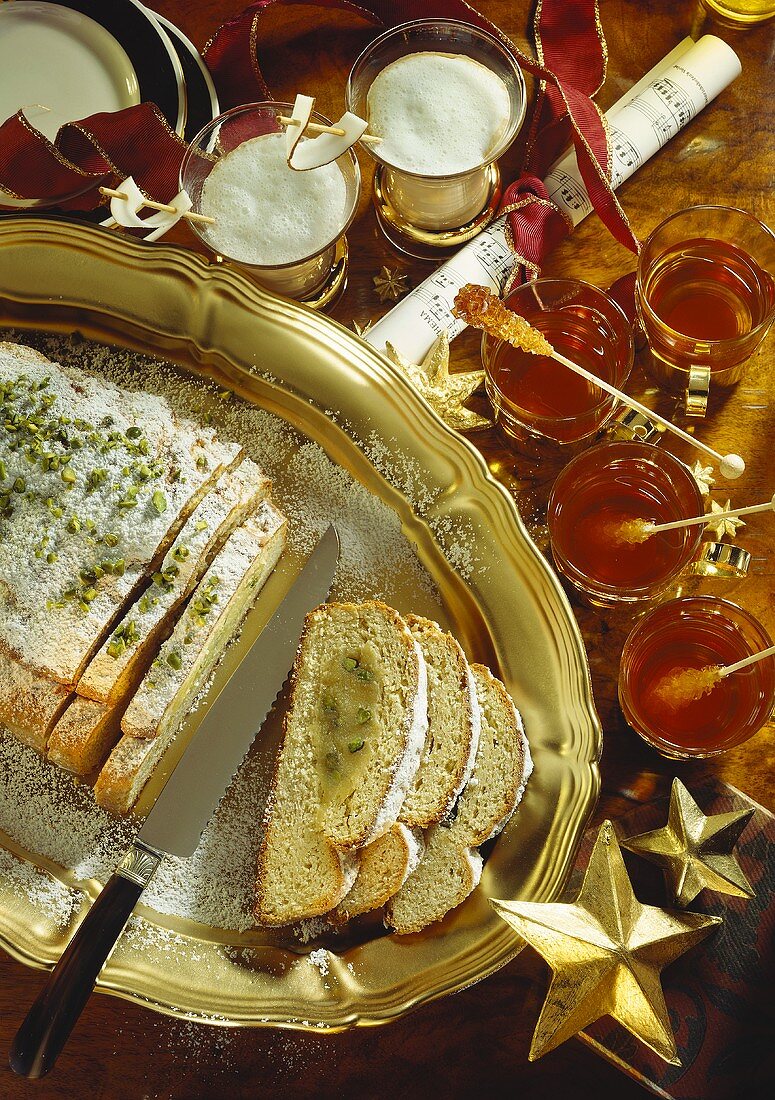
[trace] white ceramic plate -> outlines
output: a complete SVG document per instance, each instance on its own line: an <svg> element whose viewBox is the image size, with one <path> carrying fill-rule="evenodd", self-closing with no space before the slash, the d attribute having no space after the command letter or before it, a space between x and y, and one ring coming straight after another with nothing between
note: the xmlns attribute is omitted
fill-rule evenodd
<svg viewBox="0 0 775 1100"><path fill-rule="evenodd" d="M154 15L137 0L24 0L0 6L0 122L24 107L28 119L51 139L63 123L103 111L116 111L147 100L155 103L171 127L182 135L185 131L187 114L186 87L181 62L174 46ZM5 203L13 207L52 205L36 199ZM104 216L104 211L97 211L95 220Z"/></svg>

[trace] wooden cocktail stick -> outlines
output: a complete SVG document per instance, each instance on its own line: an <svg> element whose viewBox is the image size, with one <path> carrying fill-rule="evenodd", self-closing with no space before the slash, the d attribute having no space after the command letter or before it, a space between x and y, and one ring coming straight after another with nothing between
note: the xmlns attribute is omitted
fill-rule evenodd
<svg viewBox="0 0 775 1100"><path fill-rule="evenodd" d="M467 283L457 294L452 313L470 324L533 354L550 356L580 376L662 426L686 442L717 460L721 474L728 479L737 479L745 471L745 463L741 456L733 453L723 455L616 387L557 352L541 333L532 327L524 318L510 310L487 287Z"/></svg>
<svg viewBox="0 0 775 1100"><path fill-rule="evenodd" d="M769 656L775 655L775 646L771 646L764 650L758 652L727 666L718 666L720 676L725 677L750 666Z"/></svg>
<svg viewBox="0 0 775 1100"><path fill-rule="evenodd" d="M343 128L315 123L310 121L306 125L305 130L314 133L325 133L332 134L336 136L345 136L346 132ZM278 115L277 118L278 123L286 127L292 124L296 124L298 121L287 116ZM362 134L359 140L367 142L378 143L383 139L374 135Z"/></svg>
<svg viewBox="0 0 775 1100"><path fill-rule="evenodd" d="M343 128L320 124L309 121L304 129L314 133L325 133L332 134L336 136L345 136L345 131ZM287 116L277 115L277 122L286 127L293 124L298 124L296 120Z"/></svg>
<svg viewBox="0 0 775 1100"><path fill-rule="evenodd" d="M762 504L726 511L716 512L711 515L705 514L701 516L658 524L644 523L644 533L649 535L665 531L674 530L693 525L704 524L710 521L714 523L719 519L757 513L775 509L775 494L770 501Z"/></svg>
<svg viewBox="0 0 775 1100"><path fill-rule="evenodd" d="M144 199L143 206L162 212L173 213L180 213L173 205L169 204L160 203L150 199ZM183 218L193 221L209 224L215 224L215 218L191 211L187 211L182 214ZM107 197L127 200L127 196L124 192L114 189L101 186L99 189L100 193Z"/></svg>

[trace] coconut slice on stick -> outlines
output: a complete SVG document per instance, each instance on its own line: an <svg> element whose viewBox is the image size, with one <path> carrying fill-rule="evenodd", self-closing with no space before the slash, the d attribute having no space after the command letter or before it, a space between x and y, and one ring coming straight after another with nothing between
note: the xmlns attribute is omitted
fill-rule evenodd
<svg viewBox="0 0 775 1100"><path fill-rule="evenodd" d="M307 129L312 130L315 124L309 123L315 100L309 96L297 95L290 121L279 120L286 126L286 158L290 168L297 171L309 171L333 162L346 152L366 133L367 122L351 112L346 112L334 126L327 128L314 139L307 138L301 141Z"/></svg>
<svg viewBox="0 0 775 1100"><path fill-rule="evenodd" d="M286 160L290 166L295 151L308 125L315 102L314 97L298 94L295 98L291 119L283 123L285 127L286 149Z"/></svg>

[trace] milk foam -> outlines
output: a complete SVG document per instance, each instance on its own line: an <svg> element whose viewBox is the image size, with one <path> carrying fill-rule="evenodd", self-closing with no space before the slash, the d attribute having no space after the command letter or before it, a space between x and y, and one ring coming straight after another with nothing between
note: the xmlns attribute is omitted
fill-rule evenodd
<svg viewBox="0 0 775 1100"><path fill-rule="evenodd" d="M335 162L309 171L293 171L286 162L284 133L272 133L248 140L218 160L204 184L201 197L200 211L216 219L216 224L207 227L207 238L214 249L235 260L265 266L302 260L321 250L337 237L345 223L347 208L347 186L342 172Z"/></svg>
<svg viewBox="0 0 775 1100"><path fill-rule="evenodd" d="M510 95L505 83L488 67L466 56L421 52L408 55L390 64L377 75L368 92L367 101L369 132L384 139L377 149L380 158L399 169L429 176L451 174L475 168L485 162L504 134L511 114Z"/></svg>

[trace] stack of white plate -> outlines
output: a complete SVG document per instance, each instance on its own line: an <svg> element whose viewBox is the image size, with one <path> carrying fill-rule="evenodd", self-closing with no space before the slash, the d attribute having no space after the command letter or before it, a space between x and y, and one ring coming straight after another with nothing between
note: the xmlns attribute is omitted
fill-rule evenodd
<svg viewBox="0 0 775 1100"><path fill-rule="evenodd" d="M195 47L177 27L136 0L19 0L0 7L0 123L23 107L27 118L52 140L62 124L97 112L114 111L145 101L155 102L172 128L188 141L218 113L218 100L210 74ZM40 207L40 200L9 200L0 193L2 207Z"/></svg>

